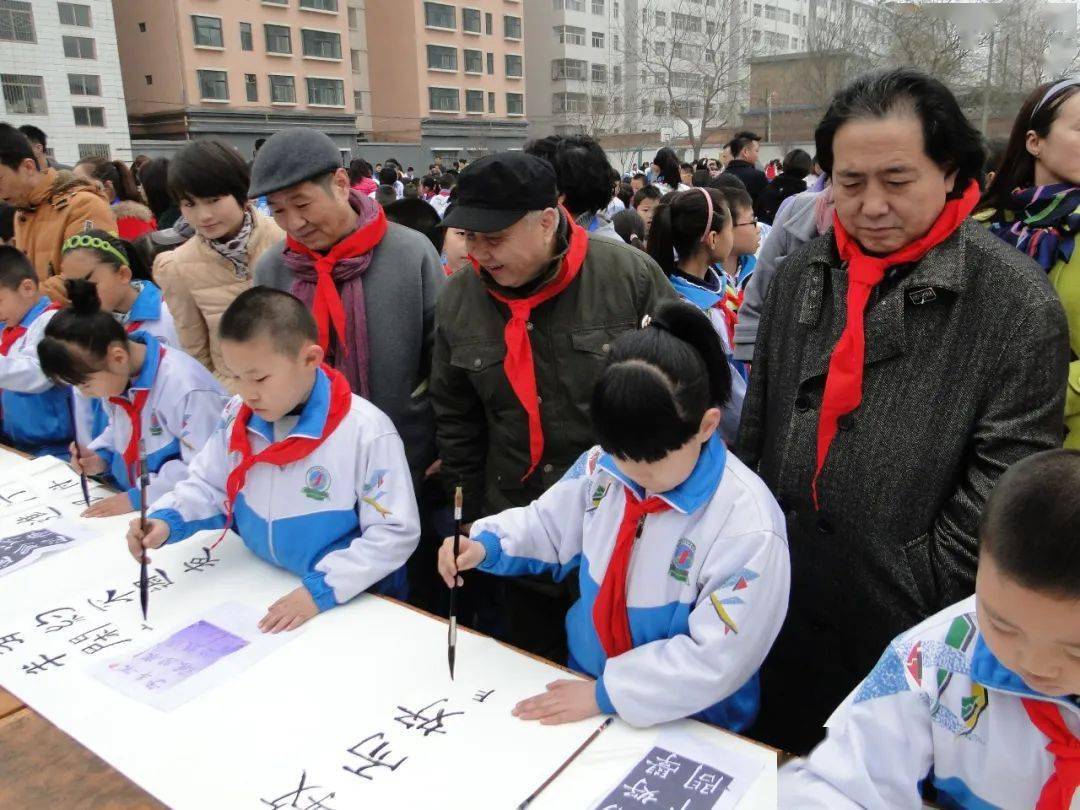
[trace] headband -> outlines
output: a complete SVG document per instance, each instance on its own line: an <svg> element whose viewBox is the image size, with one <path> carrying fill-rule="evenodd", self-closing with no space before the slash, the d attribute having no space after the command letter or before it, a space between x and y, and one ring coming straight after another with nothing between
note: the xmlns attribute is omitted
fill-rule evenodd
<svg viewBox="0 0 1080 810"><path fill-rule="evenodd" d="M707 203L707 208L708 212L706 222L705 229L700 241L703 243L707 240L708 234L710 233L713 220L714 212L713 202L710 194L706 188L702 187L695 187L705 196Z"/></svg>
<svg viewBox="0 0 1080 810"><path fill-rule="evenodd" d="M1055 96L1061 91L1071 86L1075 86L1080 85L1080 79L1076 78L1070 78L1058 82L1050 87L1033 109L1031 115L1032 119L1038 112L1051 98Z"/></svg>
<svg viewBox="0 0 1080 810"><path fill-rule="evenodd" d="M124 266L130 266L130 261L125 252L102 238L83 233L71 236L62 244L62 253L66 254L72 250L88 248L99 250L114 257Z"/></svg>

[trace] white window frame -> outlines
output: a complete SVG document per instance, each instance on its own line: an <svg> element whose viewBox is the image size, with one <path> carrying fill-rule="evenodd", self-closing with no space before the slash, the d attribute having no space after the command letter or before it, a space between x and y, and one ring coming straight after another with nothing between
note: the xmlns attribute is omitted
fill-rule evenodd
<svg viewBox="0 0 1080 810"><path fill-rule="evenodd" d="M225 49L224 45L225 37L225 28L223 18L219 15L198 13L189 15L192 23L193 47L199 50L205 50L223 52ZM199 18L216 19L219 24L219 32L221 36L222 46L210 45L201 45L196 40L196 26L195 19Z"/></svg>
<svg viewBox="0 0 1080 810"><path fill-rule="evenodd" d="M461 114L461 97L462 91L460 87L454 86L426 85L429 91L433 89L440 90L450 90L455 91L458 95L458 108L454 110L440 110L431 108L431 102L430 91L427 95L428 110L430 114L453 115Z"/></svg>
<svg viewBox="0 0 1080 810"><path fill-rule="evenodd" d="M338 76L305 75L305 91L307 94L307 106L310 107L324 109L347 109L345 90L345 80ZM342 104L326 104L312 103L310 100L310 88L308 81L313 79L318 80L327 80L341 83L342 97Z"/></svg>
<svg viewBox="0 0 1080 810"><path fill-rule="evenodd" d="M447 31L457 31L457 7L450 3L440 2L436 0L425 0L422 5L422 10L424 17L425 28L430 30ZM442 26L430 25L427 21L427 2L437 5L448 6L454 10L454 21L455 27L450 28Z"/></svg>
<svg viewBox="0 0 1080 810"><path fill-rule="evenodd" d="M227 70L211 69L197 69L196 72L197 85L199 89L199 103L224 104L229 104L231 101L231 95L229 87ZM224 99L210 98L203 97L202 91L201 74L205 72L210 73L221 73L225 75L225 82L226 96Z"/></svg>
<svg viewBox="0 0 1080 810"><path fill-rule="evenodd" d="M296 74L286 73L267 73L268 89L268 99L271 106L286 106L293 107L298 106L296 87ZM273 83L272 79L277 77L292 79L293 101L274 101Z"/></svg>
<svg viewBox="0 0 1080 810"><path fill-rule="evenodd" d="M60 24L66 26L84 28L93 28L93 14L92 7L87 3L65 2L57 2L58 18L60 17L60 6L76 6L85 8L87 12L89 20L87 24L83 25L77 22L73 23L67 23L60 19Z"/></svg>
<svg viewBox="0 0 1080 810"><path fill-rule="evenodd" d="M465 100L465 114L474 116L479 115L484 115L486 108L486 97L484 89L468 88L463 91ZM469 92L476 93L480 93L481 104L480 105L480 110L469 110L468 107Z"/></svg>
<svg viewBox="0 0 1080 810"><path fill-rule="evenodd" d="M459 10L461 13L461 31L464 35L471 36L482 36L484 32L484 10L469 6L462 6ZM465 18L464 11L475 11L479 16L478 20L479 24L478 28L475 32L465 28Z"/></svg>
<svg viewBox="0 0 1080 810"><path fill-rule="evenodd" d="M341 0L336 0L336 10L330 10L306 7L302 4L305 0L298 0L297 6L300 11L326 15L337 16L340 12Z"/></svg>
<svg viewBox="0 0 1080 810"><path fill-rule="evenodd" d="M322 33L335 34L338 38L338 43L339 53L344 53L341 34L340 30L315 28L304 26L299 29L301 34L300 41L301 49L300 54L303 59L316 61L333 62L339 63L343 61L343 56L336 57L331 57L311 56L304 53L304 39L303 34L304 30Z"/></svg>

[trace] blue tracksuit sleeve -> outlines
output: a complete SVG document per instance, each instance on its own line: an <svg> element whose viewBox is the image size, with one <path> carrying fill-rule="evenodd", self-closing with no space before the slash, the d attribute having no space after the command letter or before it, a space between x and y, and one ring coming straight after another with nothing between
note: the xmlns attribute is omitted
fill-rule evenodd
<svg viewBox="0 0 1080 810"><path fill-rule="evenodd" d="M356 493L360 532L347 546L325 554L302 580L321 611L345 603L403 566L419 544L420 522L410 473L402 441L396 432L388 432L362 443L356 453Z"/></svg>
<svg viewBox="0 0 1080 810"><path fill-rule="evenodd" d="M721 538L715 543L700 572L701 587L689 620L689 633L649 642L608 660L597 686L598 695L605 695L619 716L633 726L643 727L690 716L702 708L725 699L744 685L759 669L778 634L786 614L790 582L789 552L784 538L768 530L759 530L748 536ZM748 549L737 559L733 559L732 548Z"/></svg>

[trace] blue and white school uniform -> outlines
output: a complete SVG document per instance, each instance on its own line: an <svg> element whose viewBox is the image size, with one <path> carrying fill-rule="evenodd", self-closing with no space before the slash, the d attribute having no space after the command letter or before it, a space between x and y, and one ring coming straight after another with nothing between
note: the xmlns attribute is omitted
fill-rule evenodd
<svg viewBox="0 0 1080 810"><path fill-rule="evenodd" d="M138 391L146 389L149 393L140 417L141 437L144 444L149 475L148 502L152 503L168 492L187 475L188 464L213 433L219 421L227 397L217 381L198 361L176 348L167 347L156 338L142 331L128 335L129 341L146 345L146 355L142 368L122 397L132 403ZM107 400L102 402L108 423L104 431L89 443L88 448L103 457L110 475L120 489L126 490L134 510L142 507L137 470L129 470L123 456L132 436L131 419L121 406Z"/></svg>
<svg viewBox="0 0 1080 810"><path fill-rule="evenodd" d="M721 432L726 443L730 446L734 446L737 436L747 388L747 381L741 365L734 358L725 316L722 309L725 292L723 277L716 270L710 267L702 281L695 281L680 273L674 273L668 277L677 294L685 301L697 307L706 314L720 338L731 374L731 395L729 403L723 409Z"/></svg>
<svg viewBox="0 0 1080 810"><path fill-rule="evenodd" d="M597 678L596 699L603 713L616 713L633 726L648 726L692 715L737 731L749 727L759 707L758 670L781 628L788 604L790 569L784 516L764 483L726 449L716 434L705 445L692 475L674 490L658 495L673 508L646 518L628 564L626 602L633 649L608 659L593 622L593 609L625 510L625 489L640 501L647 494L619 471L612 458L597 447L584 454L558 483L529 505L474 522L470 536L484 545L487 554L478 569L505 577L548 572L560 580L578 568L581 597L569 610L566 620L571 667Z"/></svg>
<svg viewBox="0 0 1080 810"><path fill-rule="evenodd" d="M150 281L136 280L130 284L138 290L138 296L127 313L112 313L129 334L139 331L149 334L168 346L181 347L173 318L159 288ZM78 443L85 447L105 430L108 420L104 407L100 399L89 397L74 389L75 438Z"/></svg>
<svg viewBox="0 0 1080 810"><path fill-rule="evenodd" d="M1055 703L1072 735L1080 735L1080 711L1069 697L1051 698L1031 690L1020 677L995 658L979 631L975 596L971 597L938 613L892 641L873 670L827 721L828 737L807 759L792 763L780 772L780 807L795 810L844 810L848 808L922 809L922 788L934 786L939 807L979 810L1033 808L1053 770L1054 756L1046 750L1048 738L1033 724L1021 702L1022 698ZM1071 805L1077 808L1080 792Z"/></svg>
<svg viewBox="0 0 1080 810"><path fill-rule="evenodd" d="M261 462L251 467L233 507L233 527L248 548L261 558L298 575L321 611L348 601L367 589L403 598L407 589L403 567L419 543L420 521L403 443L389 418L371 403L353 394L350 411L324 442L303 459L279 467ZM190 466L190 475L169 494L154 503L150 517L166 521L171 529L169 543L181 541L197 531L225 527L226 479L242 458L229 450L229 436L243 400L236 396L227 406L221 424ZM256 455L273 442L290 436L321 437L330 407L330 380L320 368L311 396L293 425L288 417L271 424L252 414L248 426L251 451Z"/></svg>
<svg viewBox="0 0 1080 810"><path fill-rule="evenodd" d="M37 348L44 336L45 328L57 312L43 296L24 316L18 325L27 330L14 341L5 356L0 356L0 400L3 412L2 426L4 437L17 449L35 455L54 455L67 459L73 431L71 416L70 392L67 386L55 386L42 370Z"/></svg>

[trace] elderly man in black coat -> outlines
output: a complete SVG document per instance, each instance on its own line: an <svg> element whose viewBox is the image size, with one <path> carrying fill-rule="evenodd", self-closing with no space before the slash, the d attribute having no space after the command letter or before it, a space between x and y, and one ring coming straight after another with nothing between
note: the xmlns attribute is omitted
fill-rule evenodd
<svg viewBox="0 0 1080 810"><path fill-rule="evenodd" d="M983 161L981 141L944 85L914 70L901 70L864 76L837 94L816 132L817 159L833 179L836 207L834 229L790 255L768 290L742 418L737 452L767 482L785 510L792 561L792 589L788 619L763 671L763 703L756 736L789 750L804 752L823 736L822 725L836 705L869 672L884 646L899 632L973 592L979 512L997 477L1011 464L1032 453L1060 445L1069 350L1065 315L1044 273L1028 258L1000 244L968 216L978 198L977 178Z"/></svg>

